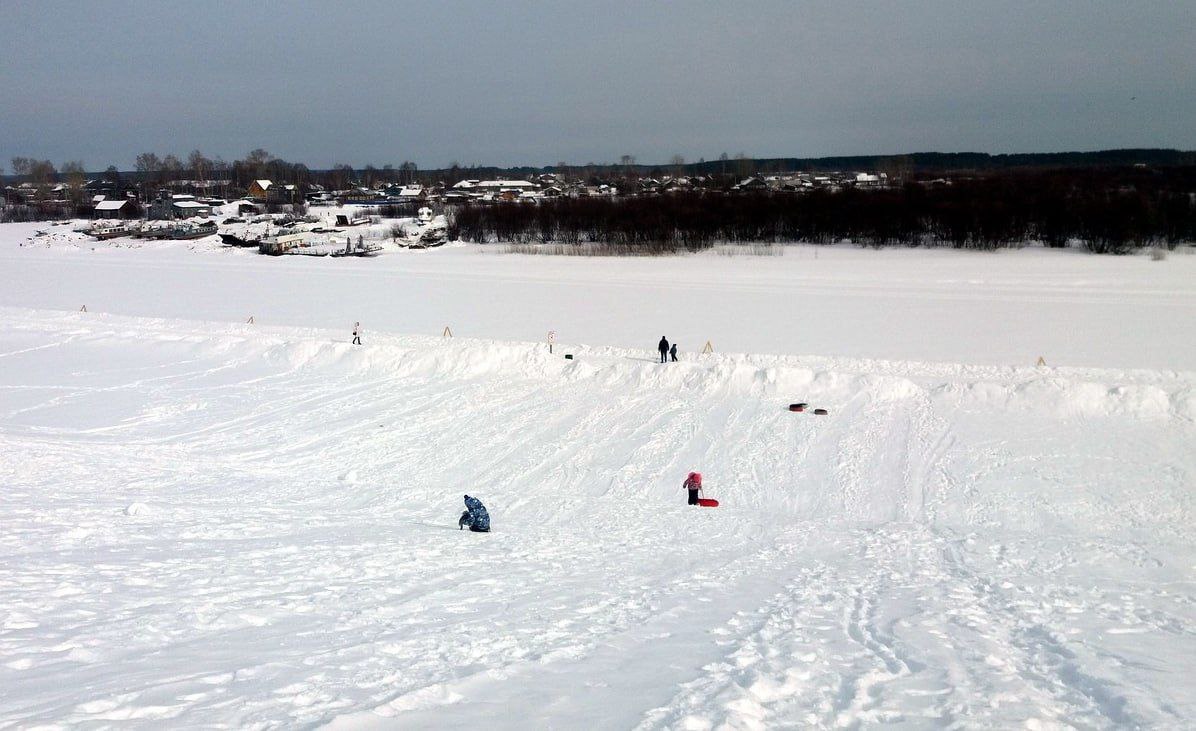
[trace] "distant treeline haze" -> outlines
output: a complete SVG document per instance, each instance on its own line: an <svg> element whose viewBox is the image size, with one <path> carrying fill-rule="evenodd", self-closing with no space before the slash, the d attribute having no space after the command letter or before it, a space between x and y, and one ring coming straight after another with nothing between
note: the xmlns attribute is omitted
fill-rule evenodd
<svg viewBox="0 0 1196 731"><path fill-rule="evenodd" d="M718 243L798 242L831 243L845 240L873 246L917 245L989 250L1037 241L1060 248L1074 238L1096 253L1126 253L1142 246L1168 246L1196 240L1196 167L1154 169L1131 168L999 173L945 182L924 181L884 190L817 191L801 194L744 193L727 195L688 193L650 197L557 199L534 205L466 205L457 210L453 222L460 239L477 242L585 244L595 242L621 252L649 254L704 249Z"/></svg>

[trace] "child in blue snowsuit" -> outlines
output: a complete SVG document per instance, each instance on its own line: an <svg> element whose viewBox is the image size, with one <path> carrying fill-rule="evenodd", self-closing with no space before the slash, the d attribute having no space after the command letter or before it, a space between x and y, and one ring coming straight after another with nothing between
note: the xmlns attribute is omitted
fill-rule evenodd
<svg viewBox="0 0 1196 731"><path fill-rule="evenodd" d="M464 495L464 502L467 509L462 514L459 520L459 529L467 527L474 532L490 532L490 521L488 513L481 501L468 495Z"/></svg>

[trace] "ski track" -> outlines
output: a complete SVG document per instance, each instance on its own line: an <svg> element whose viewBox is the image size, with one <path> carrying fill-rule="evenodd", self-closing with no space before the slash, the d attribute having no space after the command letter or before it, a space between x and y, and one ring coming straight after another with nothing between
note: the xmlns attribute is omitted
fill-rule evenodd
<svg viewBox="0 0 1196 731"><path fill-rule="evenodd" d="M362 350L311 331L237 329L203 324L24 312L0 324L0 727L56 726L419 727L484 723L496 728L557 727L672 729L858 728L875 725L1056 728L1190 727L1196 720L1188 678L1196 668L1196 554L1191 543L1194 429L1184 412L1099 412L1135 386L1164 389L1172 405L1190 384L1183 376L1118 372L1088 401L1031 411L1008 406L1028 386L1069 394L1101 372L954 371L896 363L717 357L665 366L637 362L624 350L579 348L568 366L526 345L377 337ZM496 532L484 537L455 530L463 493L477 493L491 509ZM712 512L685 507L681 478L696 468L725 507ZM831 407L831 415L791 414L783 405L797 397Z"/></svg>

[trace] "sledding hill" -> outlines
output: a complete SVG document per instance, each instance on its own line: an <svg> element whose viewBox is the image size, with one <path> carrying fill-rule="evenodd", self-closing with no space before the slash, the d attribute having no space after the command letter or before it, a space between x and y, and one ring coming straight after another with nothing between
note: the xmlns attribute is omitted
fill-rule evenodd
<svg viewBox="0 0 1196 731"><path fill-rule="evenodd" d="M0 319L0 688L0 724L135 722L144 725L411 727L747 728L903 721L910 724L1184 726L1196 720L1187 680L1196 667L1193 512L1196 375L1172 372L998 368L838 359L712 355L661 366L647 352L570 347L571 361L530 344L375 335L360 349L327 332L3 309ZM480 496L491 510L495 533L479 536L455 530L464 493ZM685 507L681 480L696 468L723 508ZM785 410L796 399L829 409L825 417Z"/></svg>

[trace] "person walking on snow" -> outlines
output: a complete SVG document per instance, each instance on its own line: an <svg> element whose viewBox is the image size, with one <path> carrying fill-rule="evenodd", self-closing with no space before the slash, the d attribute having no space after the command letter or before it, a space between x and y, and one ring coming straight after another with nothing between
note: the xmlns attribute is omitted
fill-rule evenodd
<svg viewBox="0 0 1196 731"><path fill-rule="evenodd" d="M670 346L664 335L662 337L658 345L658 349L660 353L660 362L663 363L667 362L667 357Z"/></svg>
<svg viewBox="0 0 1196 731"><path fill-rule="evenodd" d="M360 322L355 322L353 330L353 339L352 344L357 345L361 345L360 332L361 331Z"/></svg>
<svg viewBox="0 0 1196 731"><path fill-rule="evenodd" d="M669 353L671 358L671 362L678 362L677 353L677 344L674 342L671 346Z"/></svg>
<svg viewBox="0 0 1196 731"><path fill-rule="evenodd" d="M467 509L463 512L459 520L459 530L467 527L474 532L490 532L490 521L488 513L481 501L466 494L463 499Z"/></svg>
<svg viewBox="0 0 1196 731"><path fill-rule="evenodd" d="M701 474L696 472L690 472L683 483L683 487L688 490L688 505L699 505L699 494L702 490L701 481Z"/></svg>

